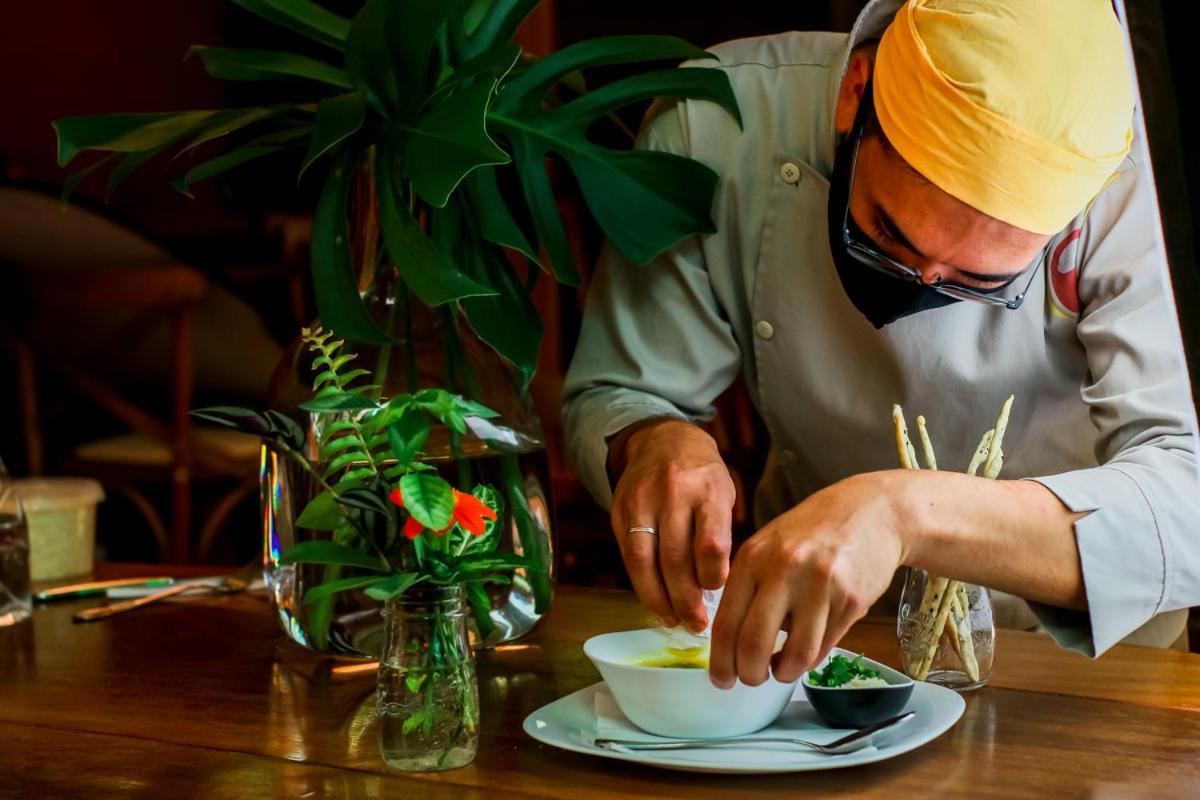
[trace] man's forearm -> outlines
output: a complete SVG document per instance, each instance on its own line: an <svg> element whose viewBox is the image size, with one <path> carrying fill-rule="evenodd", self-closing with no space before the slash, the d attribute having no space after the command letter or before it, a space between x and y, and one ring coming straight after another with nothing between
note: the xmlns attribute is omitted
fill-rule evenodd
<svg viewBox="0 0 1200 800"><path fill-rule="evenodd" d="M1086 594L1073 524L1081 515L1070 511L1049 489L1033 481L983 479L947 472L917 471L893 471L884 480L893 481L902 531L904 563L927 571L1002 590L1033 601L1067 608L1086 609Z"/></svg>

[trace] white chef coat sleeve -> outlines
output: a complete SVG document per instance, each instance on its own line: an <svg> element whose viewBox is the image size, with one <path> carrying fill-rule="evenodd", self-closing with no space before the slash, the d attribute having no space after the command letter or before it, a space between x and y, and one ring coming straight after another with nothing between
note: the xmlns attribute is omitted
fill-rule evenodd
<svg viewBox="0 0 1200 800"><path fill-rule="evenodd" d="M1070 510L1087 513L1074 524L1088 604L1086 613L1030 604L1044 626L1063 645L1096 657L1159 613L1200 605L1200 481L1197 469L1195 423L1178 326L1163 267L1163 255L1153 231L1157 221L1152 184L1142 171L1127 161L1125 170L1100 194L1081 227L1078 288L1081 307L1076 332L1086 351L1089 373L1080 390L1097 430L1095 449L1098 467L1035 479L1055 493Z"/></svg>
<svg viewBox="0 0 1200 800"><path fill-rule="evenodd" d="M601 505L610 507L612 495L607 466L609 438L633 423L649 418L672 417L695 422L712 418L714 399L734 381L741 359L731 327L713 292L705 256L699 236L689 237L644 266L633 265L606 241L589 291L578 344L564 384L564 423L568 453L581 480ZM688 156L681 104L675 104L652 116L642 129L636 147Z"/></svg>

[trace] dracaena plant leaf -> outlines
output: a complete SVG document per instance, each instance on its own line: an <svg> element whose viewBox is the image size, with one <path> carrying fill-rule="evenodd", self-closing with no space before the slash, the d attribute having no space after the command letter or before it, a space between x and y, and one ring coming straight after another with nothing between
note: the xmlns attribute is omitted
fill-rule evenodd
<svg viewBox="0 0 1200 800"><path fill-rule="evenodd" d="M386 118L409 119L427 96L430 78L428 73L431 56L439 32L466 0L439 0L435 2L396 2L392 0L367 0L351 24L346 44L346 68L355 87L364 90L369 101Z"/></svg>
<svg viewBox="0 0 1200 800"><path fill-rule="evenodd" d="M364 122L366 114L366 101L364 93L359 89L348 93L323 99L318 103L314 123L312 136L300 170L300 177L320 157L360 130Z"/></svg>
<svg viewBox="0 0 1200 800"><path fill-rule="evenodd" d="M212 110L143 114L112 114L69 117L53 122L58 138L58 164L65 167L80 153L87 150L98 150L127 153L141 152L171 145L199 129L207 122L224 112Z"/></svg>
<svg viewBox="0 0 1200 800"><path fill-rule="evenodd" d="M498 43L508 41L541 0L476 0L467 10L464 20L465 33L469 37L463 56L470 58L489 49Z"/></svg>
<svg viewBox="0 0 1200 800"><path fill-rule="evenodd" d="M445 98L412 124L399 126L404 133L400 156L402 165L417 194L433 207L444 207L450 196L466 176L478 167L508 163L509 157L489 136L486 129L486 115L495 83L494 79L479 80Z"/></svg>
<svg viewBox="0 0 1200 800"><path fill-rule="evenodd" d="M332 167L320 194L313 224L311 249L314 291L322 324L346 339L375 344L389 344L391 338L375 324L366 311L359 295L352 267L346 214L353 169L357 162L348 154L342 154Z"/></svg>
<svg viewBox="0 0 1200 800"><path fill-rule="evenodd" d="M192 46L187 55L198 54L208 74L222 80L251 81L289 79L304 79L344 89L351 88L350 80L344 70L318 60L289 52L208 46Z"/></svg>
<svg viewBox="0 0 1200 800"><path fill-rule="evenodd" d="M309 133L310 127L304 127L267 134L250 141L243 145L197 165L172 182L172 186L183 194L190 194L190 186L195 183L212 178L247 162L294 148L299 147L303 142L296 141ZM112 174L117 174L118 167Z"/></svg>
<svg viewBox="0 0 1200 800"><path fill-rule="evenodd" d="M465 180L465 192L473 218L482 237L489 242L517 251L540 267L540 258L512 214L499 189L497 173L495 167L485 167L471 173Z"/></svg>
<svg viewBox="0 0 1200 800"><path fill-rule="evenodd" d="M349 21L331 12L312 0L230 0L235 4L266 20L318 42L340 49L345 43L350 25Z"/></svg>
<svg viewBox="0 0 1200 800"><path fill-rule="evenodd" d="M560 156L577 176L586 202L613 245L634 263L643 263L690 235L713 230L710 208L717 177L713 171L690 159L667 153L616 151L596 145L587 138L587 130L596 120L632 103L663 96L700 98L719 103L741 121L728 77L720 70L693 67L656 71L620 80L556 108L547 108L544 100L551 87L569 73L597 65L668 59L712 57L673 37L608 37L584 42L551 55L505 85L488 118L511 143L522 186L539 238L559 279L569 283L578 281L573 259L544 166L548 154Z"/></svg>

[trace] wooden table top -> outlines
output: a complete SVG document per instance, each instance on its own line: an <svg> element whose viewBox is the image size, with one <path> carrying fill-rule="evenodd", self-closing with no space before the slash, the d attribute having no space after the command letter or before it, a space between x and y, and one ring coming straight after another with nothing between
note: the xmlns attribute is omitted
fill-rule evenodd
<svg viewBox="0 0 1200 800"><path fill-rule="evenodd" d="M1200 797L1200 655L1120 646L1095 663L1059 649L1044 636L1000 631L992 685L968 696L965 716L951 731L921 749L885 762L856 769L776 776L715 776L666 771L560 751L532 741L520 729L525 716L539 707L600 679L579 646L594 633L642 626L647 621L633 597L622 592L561 587L551 615L527 641L478 656L483 725L476 763L444 774L412 775L388 769L380 758L373 715L373 671L358 664L318 659L283 639L264 594L198 598L152 607L102 623L74 625L69 617L89 600L37 608L32 623L0 630L0 798L196 797L445 798L693 798L801 797L850 792L864 798ZM895 664L895 628L883 622L863 622L843 644Z"/></svg>

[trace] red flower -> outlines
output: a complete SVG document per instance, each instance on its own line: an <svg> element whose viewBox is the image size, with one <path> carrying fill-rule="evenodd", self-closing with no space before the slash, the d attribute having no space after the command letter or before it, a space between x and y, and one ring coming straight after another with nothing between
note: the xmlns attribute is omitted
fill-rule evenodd
<svg viewBox="0 0 1200 800"><path fill-rule="evenodd" d="M497 517L495 510L482 501L472 495L453 490L454 505L450 522L443 528L433 532L439 536L446 534L456 523L473 535L482 536L486 529L486 521L494 521ZM408 539L415 539L426 528L410 514L404 525L403 532ZM401 489L394 489L389 496L390 501L399 507L405 508Z"/></svg>

